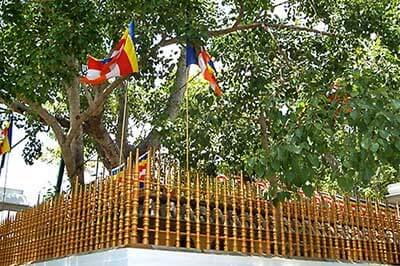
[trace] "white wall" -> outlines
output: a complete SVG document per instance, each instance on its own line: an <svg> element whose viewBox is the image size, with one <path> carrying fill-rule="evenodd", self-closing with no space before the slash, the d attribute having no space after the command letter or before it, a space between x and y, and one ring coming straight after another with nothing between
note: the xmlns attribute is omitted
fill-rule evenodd
<svg viewBox="0 0 400 266"><path fill-rule="evenodd" d="M312 261L265 257L233 255L225 255L205 253L200 253L184 251L159 250L151 249L128 248L123 248L119 249L114 249L77 256L73 256L46 262L32 264L38 266L87 266L91 265L98 266L163 266L243 266L321 266L374 265L379 265L377 264L356 263L358 264L332 262Z"/></svg>

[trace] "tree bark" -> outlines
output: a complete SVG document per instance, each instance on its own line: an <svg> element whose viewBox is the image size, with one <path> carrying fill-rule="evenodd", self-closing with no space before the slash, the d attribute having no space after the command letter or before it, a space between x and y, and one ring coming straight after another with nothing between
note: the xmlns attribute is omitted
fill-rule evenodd
<svg viewBox="0 0 400 266"><path fill-rule="evenodd" d="M67 88L66 88L69 105L70 123L70 129L76 128L75 137L72 138L71 143L66 142L65 144L67 149L69 145L74 162L74 166L66 167L72 169L68 172L69 178L77 178L79 183L84 184L84 154L83 135L82 124L77 124L79 123L78 119L81 111L80 99L79 88L79 78L75 78ZM67 134L73 134L70 130Z"/></svg>
<svg viewBox="0 0 400 266"><path fill-rule="evenodd" d="M109 133L105 127L102 121L102 113L98 115L93 117L84 124L84 130L92 139L95 142L96 148L106 168L110 170L118 165L119 161L119 148L116 143L111 137Z"/></svg>

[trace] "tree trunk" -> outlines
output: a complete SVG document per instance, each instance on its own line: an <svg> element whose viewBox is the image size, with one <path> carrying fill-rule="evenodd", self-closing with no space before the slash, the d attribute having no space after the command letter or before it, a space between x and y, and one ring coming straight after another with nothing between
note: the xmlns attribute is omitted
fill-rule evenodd
<svg viewBox="0 0 400 266"><path fill-rule="evenodd" d="M84 184L84 156L83 133L82 126L80 125L77 130L78 132L72 140L69 146L74 162L74 169L69 174L69 178L73 178L77 177L79 183ZM79 78L75 78L71 83L66 89L69 103L70 123L71 126L75 124L79 118L81 110L79 88ZM69 162L65 161L67 168L68 170L68 163Z"/></svg>
<svg viewBox="0 0 400 266"><path fill-rule="evenodd" d="M177 67L177 71L175 80L174 85L174 89L169 97L166 110L164 112L163 116L168 118L168 120L173 121L177 118L185 91L186 86L185 85L188 78L185 57L186 59L185 51L183 48L181 51L181 55L178 61ZM157 129L153 128L146 138L136 147L132 145L130 146L130 150L133 151L138 148L141 153L147 150L151 147L157 149L160 145L160 135Z"/></svg>
<svg viewBox="0 0 400 266"><path fill-rule="evenodd" d="M260 127L260 131L261 143L266 155L265 158L266 158L265 165L267 165L267 159L269 151L269 139L268 141L269 135L268 137L269 131L269 123L263 111L260 111L259 117L258 120ZM269 178L269 181L271 185L276 187L278 184L278 180L277 176L273 176Z"/></svg>
<svg viewBox="0 0 400 266"><path fill-rule="evenodd" d="M116 143L111 137L109 133L105 127L102 121L102 112L101 114L93 117L86 122L84 126L85 131L92 139L95 142L96 148L101 158L103 163L107 169L111 169L118 166L119 160L119 148Z"/></svg>

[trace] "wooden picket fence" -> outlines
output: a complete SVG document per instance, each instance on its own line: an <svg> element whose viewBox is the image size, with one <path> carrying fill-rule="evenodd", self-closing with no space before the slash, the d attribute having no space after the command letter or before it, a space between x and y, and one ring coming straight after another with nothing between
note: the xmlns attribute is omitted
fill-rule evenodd
<svg viewBox="0 0 400 266"><path fill-rule="evenodd" d="M139 170L139 158L137 153L135 160L130 157L124 170L116 175L84 186L78 185L71 192L46 201L36 207L19 212L15 216L3 222L0 226L0 265L16 265L115 247L163 247L191 249L200 252L234 252L248 255L347 261L365 261L394 264L400 264L400 247L399 236L400 224L398 207L374 202L335 197L324 194L316 194L310 199L299 193L299 197L275 205L264 199L262 192L254 183L244 182L242 176L225 179L203 176L199 173L183 174L178 165L158 162L151 162L152 158L148 157L145 177L141 178Z"/></svg>

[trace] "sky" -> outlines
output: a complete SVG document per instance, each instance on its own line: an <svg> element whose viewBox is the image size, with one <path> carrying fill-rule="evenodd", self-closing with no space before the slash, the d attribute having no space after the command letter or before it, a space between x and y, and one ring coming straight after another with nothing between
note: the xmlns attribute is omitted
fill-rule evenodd
<svg viewBox="0 0 400 266"><path fill-rule="evenodd" d="M8 160L2 170L0 178L0 187L4 187L6 185L7 188L22 189L28 201L28 204L32 205L36 203L38 198L39 193L43 195L47 190L47 189L56 184L58 169L57 163L50 164L42 160L38 160L31 166L25 164L22 155L22 151L25 145L26 141L24 141L7 154ZM47 147L52 148L57 147L56 142L44 134L40 134L39 138L42 140L43 147L43 151L45 151ZM13 127L13 144L14 144L24 137L24 130Z"/></svg>

